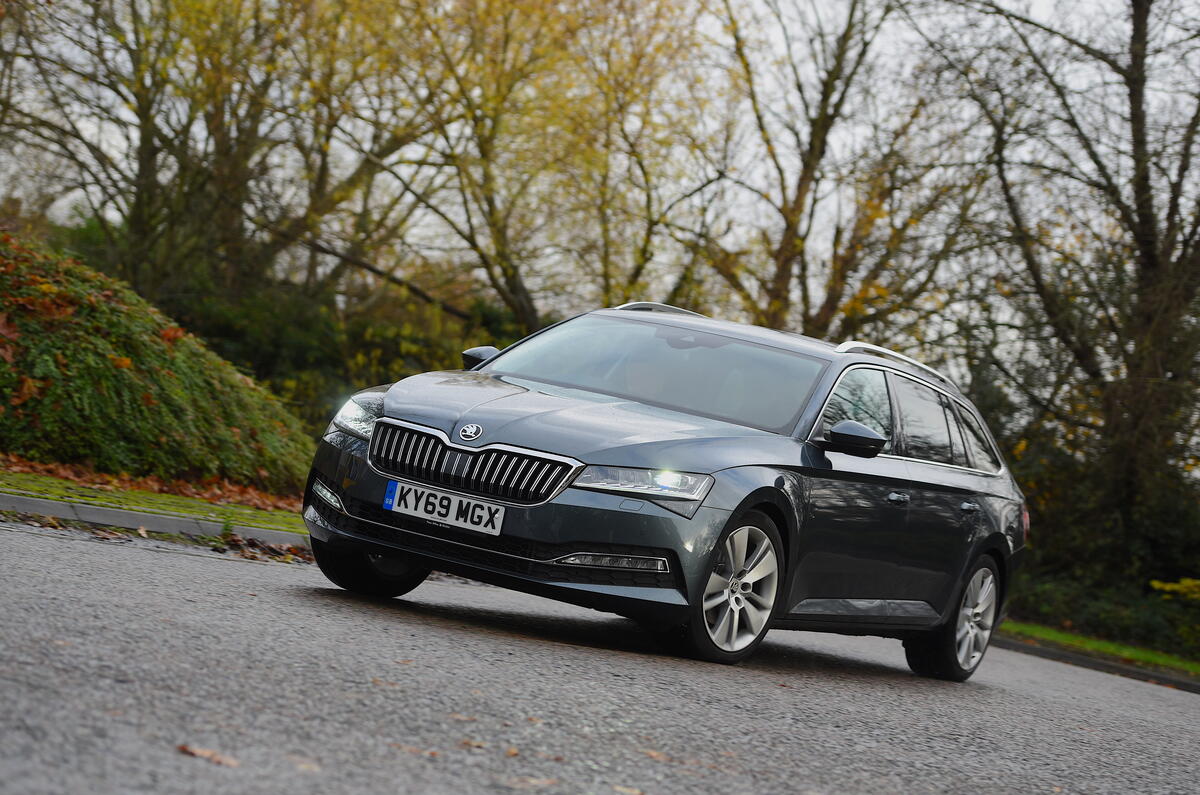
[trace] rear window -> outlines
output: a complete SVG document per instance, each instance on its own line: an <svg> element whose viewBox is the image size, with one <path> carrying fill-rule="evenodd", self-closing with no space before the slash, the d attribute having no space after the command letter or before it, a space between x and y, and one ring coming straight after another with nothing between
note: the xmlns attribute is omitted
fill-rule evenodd
<svg viewBox="0 0 1200 795"><path fill-rule="evenodd" d="M704 331L604 315L584 315L547 330L504 352L483 369L488 372L585 390L780 433L790 432L827 362L791 351Z"/></svg>
<svg viewBox="0 0 1200 795"><path fill-rule="evenodd" d="M986 432L972 413L960 407L959 412L962 422L966 443L975 468L995 472L1001 469L1002 463L989 440Z"/></svg>

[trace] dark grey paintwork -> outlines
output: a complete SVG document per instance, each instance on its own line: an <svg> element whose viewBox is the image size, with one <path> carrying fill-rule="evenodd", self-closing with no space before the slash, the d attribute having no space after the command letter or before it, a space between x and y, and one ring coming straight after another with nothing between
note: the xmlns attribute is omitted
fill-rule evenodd
<svg viewBox="0 0 1200 795"><path fill-rule="evenodd" d="M674 621L684 619L687 602L703 588L716 539L730 518L750 508L765 510L777 521L786 547L785 595L776 626L899 636L943 622L968 564L984 552L995 556L1005 580L1022 553L1021 495L1006 469L994 474L905 458L902 438L892 454L863 458L823 450L811 441L826 399L845 370L864 365L932 385L967 407L957 390L918 371L874 356L837 353L831 345L795 335L685 315L638 312L638 320L706 330L791 350L829 362L810 395L797 395L804 404L792 434L783 435L595 393L493 375L494 358L473 370L424 373L361 394L382 395L383 415L441 430L457 444L476 447L501 443L574 458L583 463L676 470L712 474L716 482L701 507L690 520L646 500L568 487L543 506L508 506L502 533L508 538L563 546L601 544L671 549L680 580L676 588L561 583L501 570L449 548L420 550L376 525L369 534L332 526L306 499L305 520L318 540L421 552L438 568L596 608ZM348 497L379 506L388 481L366 463L366 442L336 430L321 440L312 473ZM462 442L456 432L469 422L483 426L482 436ZM434 539L440 531L432 524L420 532Z"/></svg>

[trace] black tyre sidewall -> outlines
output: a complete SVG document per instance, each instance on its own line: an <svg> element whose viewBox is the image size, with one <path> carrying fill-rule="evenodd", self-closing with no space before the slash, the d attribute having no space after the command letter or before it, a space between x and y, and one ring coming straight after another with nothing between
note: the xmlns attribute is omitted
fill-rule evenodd
<svg viewBox="0 0 1200 795"><path fill-rule="evenodd" d="M690 619L687 626L682 631L685 649L690 655L703 660L727 664L735 664L749 657L757 648L769 632L774 619L779 613L786 589L786 577L784 549L780 533L774 521L761 511L749 510L734 516L726 525L717 539L706 564L706 574L711 571L721 553L726 538L736 529L746 526L756 526L768 536L774 546L778 567L778 586L770 620L757 638L745 648L735 652L728 652L717 646L708 635L703 611L704 591L702 582L697 593L693 595L689 609Z"/></svg>
<svg viewBox="0 0 1200 795"><path fill-rule="evenodd" d="M332 583L348 591L373 597L392 598L408 593L422 583L431 571L429 567L413 562L410 571L402 575L386 575L378 571L369 560L366 551L348 546L337 546L312 538L311 542L314 558L322 572ZM398 553L397 557L401 557L403 553Z"/></svg>

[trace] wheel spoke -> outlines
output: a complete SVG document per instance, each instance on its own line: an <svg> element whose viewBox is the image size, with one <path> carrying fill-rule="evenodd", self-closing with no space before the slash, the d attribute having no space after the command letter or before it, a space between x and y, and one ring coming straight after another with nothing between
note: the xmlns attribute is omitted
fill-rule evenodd
<svg viewBox="0 0 1200 795"><path fill-rule="evenodd" d="M977 575L971 580L968 590L968 599L966 603L973 609L979 602L980 589L982 584L982 578Z"/></svg>
<svg viewBox="0 0 1200 795"><path fill-rule="evenodd" d="M769 599L753 591L743 594L748 602L760 610L765 611L769 611L773 606L773 599Z"/></svg>
<svg viewBox="0 0 1200 795"><path fill-rule="evenodd" d="M711 593L704 598L703 607L706 612L715 608L728 601L728 597L725 592L719 592Z"/></svg>
<svg viewBox="0 0 1200 795"><path fill-rule="evenodd" d="M722 637L730 620L731 615L734 611L727 604L721 609L719 617L715 625L710 625L710 634L715 639Z"/></svg>
<svg viewBox="0 0 1200 795"><path fill-rule="evenodd" d="M739 528L730 534L727 544L730 552L730 561L735 574L741 571L745 567L747 547L749 536L748 528Z"/></svg>
<svg viewBox="0 0 1200 795"><path fill-rule="evenodd" d="M746 573L742 580L752 583L757 582L765 577L776 573L777 569L776 560L774 552L768 549L755 566Z"/></svg>
<svg viewBox="0 0 1200 795"><path fill-rule="evenodd" d="M728 586L728 580L712 571L705 588L705 593L706 597L714 593L724 593Z"/></svg>
<svg viewBox="0 0 1200 795"><path fill-rule="evenodd" d="M977 608L983 606L986 602L990 602L994 596L994 579L990 576L985 576L981 584L980 590L976 604Z"/></svg>
<svg viewBox="0 0 1200 795"><path fill-rule="evenodd" d="M753 571L759 564L767 554L771 552L771 545L763 538L754 548L752 553L748 555L747 559L744 566L747 571Z"/></svg>
<svg viewBox="0 0 1200 795"><path fill-rule="evenodd" d="M969 650L972 640L969 624L964 634L959 639L957 647L957 656L960 664L965 668L969 660Z"/></svg>
<svg viewBox="0 0 1200 795"><path fill-rule="evenodd" d="M728 629L727 647L730 651L737 648L736 642L740 621L740 611L736 610L730 610L731 617Z"/></svg>
<svg viewBox="0 0 1200 795"><path fill-rule="evenodd" d="M747 600L746 606L743 609L745 624L752 636L757 636L762 627L765 622L765 612Z"/></svg>

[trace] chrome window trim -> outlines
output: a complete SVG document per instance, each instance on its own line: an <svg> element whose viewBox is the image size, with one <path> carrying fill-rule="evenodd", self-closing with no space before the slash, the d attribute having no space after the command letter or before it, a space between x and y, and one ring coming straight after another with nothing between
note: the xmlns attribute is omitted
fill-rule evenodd
<svg viewBox="0 0 1200 795"><path fill-rule="evenodd" d="M1007 463L1000 454L989 429L976 412L969 408L961 398L957 397L944 388L884 363L866 363L860 362L848 365L838 376L825 398L817 415L817 420L805 440L811 442L817 439L817 432L820 426L828 404L846 374L856 369L871 369L890 372L935 390L956 403L962 408L972 414L986 432L988 441L997 457L1003 464L996 472L947 463L891 454L880 453L875 457L939 466L991 477L998 477L1008 473ZM893 415L893 427L896 427L896 419Z"/></svg>
<svg viewBox="0 0 1200 795"><path fill-rule="evenodd" d="M483 496L440 485L417 482L395 475L386 473L375 467L371 459L369 447L364 457L370 469L383 478L426 488L430 488L474 500L518 508L531 508L543 505L552 501L570 486L574 479L586 465L582 462L571 457L502 443L492 443L474 447L453 443L446 433L437 428L389 417L379 417L374 424L387 423L434 436L449 447L474 453L482 453L491 450L500 450L536 458L548 459L567 464L570 468L563 479L563 483L543 501L532 503L520 503L489 496Z"/></svg>
<svg viewBox="0 0 1200 795"><path fill-rule="evenodd" d="M882 356L890 356L896 359L907 363L933 375L944 382L953 386L958 387L951 379L935 369L913 358L884 347L860 341L848 341L840 344L836 347L835 352L842 353L861 351Z"/></svg>

